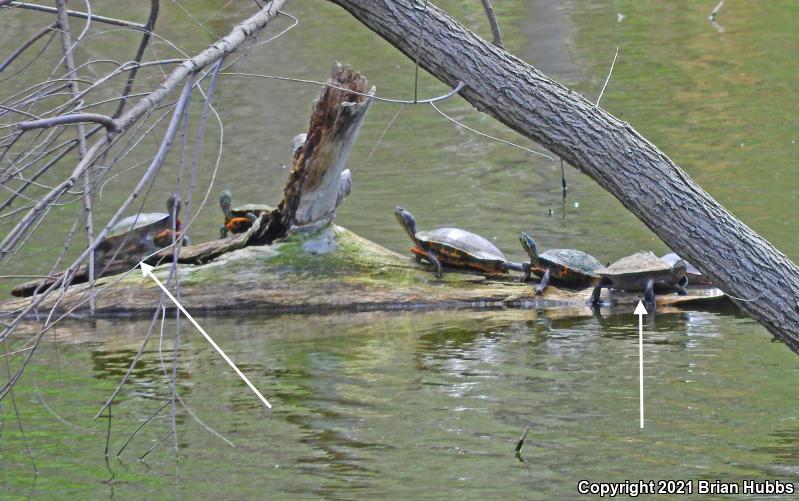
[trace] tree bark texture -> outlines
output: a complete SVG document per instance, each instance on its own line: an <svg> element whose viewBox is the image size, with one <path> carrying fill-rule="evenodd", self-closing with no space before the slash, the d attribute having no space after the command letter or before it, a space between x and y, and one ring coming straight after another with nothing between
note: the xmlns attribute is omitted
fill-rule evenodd
<svg viewBox="0 0 799 501"><path fill-rule="evenodd" d="M459 94L478 109L545 147L588 175L614 196L675 251L713 279L723 291L736 298L735 302L795 352L799 351L799 269L784 255L735 217L702 189L666 155L635 131L630 124L620 120L569 89L550 79L527 63L478 37L432 4L428 6L421 43L416 42L424 11L424 2L405 0L331 0L412 59L419 53L419 65L443 82L453 87L461 80L466 86Z"/></svg>
<svg viewBox="0 0 799 501"><path fill-rule="evenodd" d="M350 66L337 63L332 68L328 86L324 87L314 105L306 140L295 152L292 168L284 188L283 198L277 210L262 216L262 231L254 232L250 242L254 244L268 244L278 238L284 237L294 228L318 229L331 223L335 216L336 207L341 200L340 189L342 175L351 149L370 104L374 88L367 91L367 79Z"/></svg>

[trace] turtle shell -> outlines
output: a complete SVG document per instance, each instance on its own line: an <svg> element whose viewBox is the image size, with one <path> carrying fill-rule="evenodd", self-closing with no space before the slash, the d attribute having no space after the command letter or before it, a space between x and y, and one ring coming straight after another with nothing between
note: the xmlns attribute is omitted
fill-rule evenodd
<svg viewBox="0 0 799 501"><path fill-rule="evenodd" d="M251 213L256 216L258 216L265 212L269 212L275 209L273 207L265 204L245 204L231 209L231 215L234 217L246 217L247 213Z"/></svg>
<svg viewBox="0 0 799 501"><path fill-rule="evenodd" d="M164 223L168 221L170 215L166 213L142 213L140 214L126 217L110 228L107 234L107 238L123 235L135 231L143 230L147 231L151 225L153 229L160 223Z"/></svg>
<svg viewBox="0 0 799 501"><path fill-rule="evenodd" d="M457 228L441 228L431 231L423 231L416 233L416 239L435 250L441 263L453 266L476 268L485 271L506 271L505 266L507 261L504 255L496 246L486 239L473 233Z"/></svg>
<svg viewBox="0 0 799 501"><path fill-rule="evenodd" d="M589 281L599 277L597 271L603 268L603 265L594 257L582 251L571 249L551 249L539 255L539 261L550 269L550 273L557 279L568 281Z"/></svg>
<svg viewBox="0 0 799 501"><path fill-rule="evenodd" d="M609 266L596 271L600 276L610 278L616 287L629 290L643 289L647 279L651 278L658 282L672 283L675 279L672 275L672 266L662 260L651 252L638 252L638 253L622 258Z"/></svg>
<svg viewBox="0 0 799 501"><path fill-rule="evenodd" d="M694 284L711 285L712 281L701 273L697 268L687 261L683 260L686 265L686 274L689 279L689 283ZM678 254L673 252L660 257L660 259L672 266L682 259Z"/></svg>
<svg viewBox="0 0 799 501"><path fill-rule="evenodd" d="M172 223L170 215L166 213L143 213L127 217L110 228L106 237L96 248L95 259L95 268L103 268L113 259L115 263L135 263L143 256L158 250L158 246L154 241L155 235L162 231L171 229Z"/></svg>

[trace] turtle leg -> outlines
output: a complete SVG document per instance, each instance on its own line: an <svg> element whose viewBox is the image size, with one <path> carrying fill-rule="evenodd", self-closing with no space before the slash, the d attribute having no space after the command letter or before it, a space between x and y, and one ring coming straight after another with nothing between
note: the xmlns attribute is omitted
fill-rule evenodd
<svg viewBox="0 0 799 501"><path fill-rule="evenodd" d="M434 253L430 250L426 250L427 258L436 268L436 278L441 279L443 275L442 271L442 267L439 260Z"/></svg>
<svg viewBox="0 0 799 501"><path fill-rule="evenodd" d="M418 254L414 254L414 256L416 263L421 263L423 258L419 255Z"/></svg>
<svg viewBox="0 0 799 501"><path fill-rule="evenodd" d="M228 231L227 227L224 224L220 226L220 238L224 239L225 238L227 237Z"/></svg>
<svg viewBox="0 0 799 501"><path fill-rule="evenodd" d="M548 285L550 281L550 270L551 269L547 268L544 274L539 283L535 288L535 295L539 295L543 293L545 289Z"/></svg>
<svg viewBox="0 0 799 501"><path fill-rule="evenodd" d="M521 278L520 279L520 283L525 283L531 278L532 270L531 266L529 264L525 263L523 266L524 272Z"/></svg>
<svg viewBox="0 0 799 501"><path fill-rule="evenodd" d="M655 306L654 278L649 278L646 283L644 295L644 303Z"/></svg>
<svg viewBox="0 0 799 501"><path fill-rule="evenodd" d="M678 294L679 295L683 296L688 295L688 291L684 288L688 285L688 278L689 277L685 276L680 279L680 280L674 287Z"/></svg>
<svg viewBox="0 0 799 501"><path fill-rule="evenodd" d="M602 278L597 284L594 288L591 298L590 302L592 306L597 306L600 301L600 297L602 288L605 288L611 285L611 282L606 278Z"/></svg>

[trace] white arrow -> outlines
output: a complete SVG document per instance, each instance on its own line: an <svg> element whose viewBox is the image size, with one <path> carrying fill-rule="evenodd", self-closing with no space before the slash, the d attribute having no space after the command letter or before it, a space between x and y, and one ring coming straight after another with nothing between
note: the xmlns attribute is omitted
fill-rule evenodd
<svg viewBox="0 0 799 501"><path fill-rule="evenodd" d="M643 364L643 315L647 315L647 311L640 299L639 302L634 312L639 318L639 376L640 422L640 428L644 429L644 387Z"/></svg>
<svg viewBox="0 0 799 501"><path fill-rule="evenodd" d="M142 262L140 264L142 273L145 277L148 276L155 281L155 282L178 308L217 351L222 357L234 370L249 387L260 399L267 407L271 409L271 404L265 398L224 352L195 320L166 288L155 276L152 272L153 267Z"/></svg>

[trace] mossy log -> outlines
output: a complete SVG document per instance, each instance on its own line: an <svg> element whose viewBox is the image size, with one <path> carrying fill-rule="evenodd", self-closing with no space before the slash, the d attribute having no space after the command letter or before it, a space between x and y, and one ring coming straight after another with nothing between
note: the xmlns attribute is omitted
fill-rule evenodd
<svg viewBox="0 0 799 501"><path fill-rule="evenodd" d="M428 265L416 263L413 258L400 255L338 226L333 225L312 233L296 233L271 245L246 247L226 253L208 264L181 264L178 268L181 302L189 311L200 313L308 312L349 310L353 311L434 308L493 308L504 307L569 310L575 315L591 313L587 304L591 289L576 291L551 287L541 296L533 296L533 284L521 284L511 275L488 277L446 269L442 280L437 280ZM72 286L63 294L49 297L38 307L46 312L59 300L58 313L70 312L77 316L88 315L89 298L95 297L96 316L126 316L151 315L162 296L160 289L136 269L120 275L103 277L97 281L93 290L86 284ZM657 296L659 307L718 299L722 293L713 289L686 296L668 295ZM611 300L631 312L638 299L638 294L614 293ZM21 312L30 303L30 298L22 298L0 304L0 313ZM153 270L160 280L169 286L169 264Z"/></svg>

